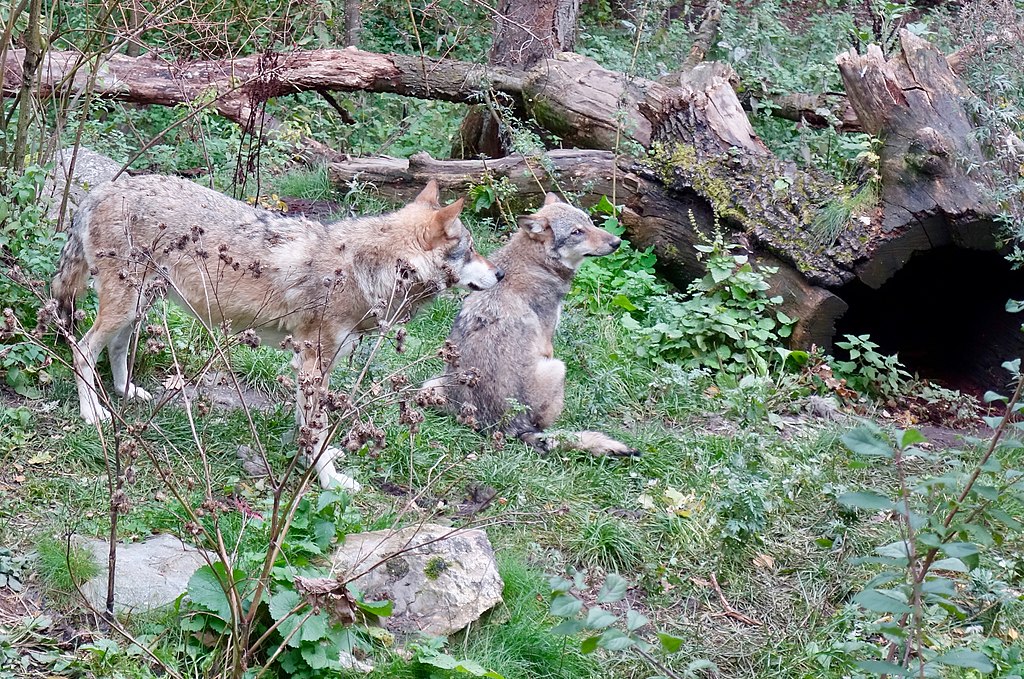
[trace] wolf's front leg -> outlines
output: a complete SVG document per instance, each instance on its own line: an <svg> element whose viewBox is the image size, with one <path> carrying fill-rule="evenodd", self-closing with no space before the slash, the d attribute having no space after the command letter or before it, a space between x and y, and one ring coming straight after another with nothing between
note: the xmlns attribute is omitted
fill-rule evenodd
<svg viewBox="0 0 1024 679"><path fill-rule="evenodd" d="M321 372L319 359L315 355L297 357L297 384L296 417L299 431L300 451L305 449L307 462L313 466L317 474L321 487L325 489L338 488L354 492L360 491L362 487L356 480L337 471L334 464L335 459L343 455L341 449L327 445L329 433L329 425L326 414L319 401L319 392L321 384L326 386L330 371Z"/></svg>

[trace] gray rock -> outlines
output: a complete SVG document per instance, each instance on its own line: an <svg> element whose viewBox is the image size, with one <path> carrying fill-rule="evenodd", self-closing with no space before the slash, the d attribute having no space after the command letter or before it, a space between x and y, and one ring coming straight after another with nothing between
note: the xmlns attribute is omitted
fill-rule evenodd
<svg viewBox="0 0 1024 679"><path fill-rule="evenodd" d="M394 603L392 616L383 619L384 626L394 633L405 634L419 631L432 636L447 636L465 627L502 600L503 582L497 570L493 548L482 530L461 530L434 524L425 524L395 531L378 531L349 535L331 559L336 570L348 574L361 573L386 558L382 564L355 580L353 584L370 600L389 599Z"/></svg>
<svg viewBox="0 0 1024 679"><path fill-rule="evenodd" d="M51 220L57 220L72 159L74 156L74 166L65 219L69 218L74 209L91 189L113 178L121 170L122 165L113 159L85 148L81 148L73 155L74 148L66 148L56 152L54 159L55 166L52 176L46 180L42 195L52 201L48 214Z"/></svg>
<svg viewBox="0 0 1024 679"><path fill-rule="evenodd" d="M170 604L187 589L188 581L196 570L207 563L201 550L185 544L178 538L167 534L161 534L139 543L123 544L118 546L114 599L116 613L142 612ZM76 543L90 550L101 572L83 585L82 592L91 606L100 611L104 610L106 604L108 545L107 541L76 536Z"/></svg>

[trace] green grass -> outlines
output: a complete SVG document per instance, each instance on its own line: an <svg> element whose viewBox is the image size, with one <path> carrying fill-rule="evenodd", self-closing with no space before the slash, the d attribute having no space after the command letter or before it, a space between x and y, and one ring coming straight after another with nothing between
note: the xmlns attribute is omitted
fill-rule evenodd
<svg viewBox="0 0 1024 679"><path fill-rule="evenodd" d="M693 661L712 659L723 676L837 678L851 675L849 650L864 642L865 618L848 600L873 571L849 561L894 538L893 523L842 509L834 499L844 491L869 486L891 491L896 481L890 471L852 465L836 424L806 420L778 429L768 414L793 415L801 396L782 379L738 387L716 382L710 374L648 365L632 357L632 340L613 314L592 311L580 300L568 299L554 352L568 364L566 407L559 429L602 429L643 451L636 459L593 458L572 451L543 457L518 441L495 442L436 412L427 412L419 432L411 436L390 407L371 415L388 435L382 450L351 452L341 463L367 487L354 500L364 529L382 529L427 518L484 526L498 553L506 602L484 619L448 641L447 653L474 660L506 677L622 678L652 674L633 654L579 654L579 639L553 635L546 576L578 569L598 584L609 570L622 572L631 581L629 604L651 619L653 627L684 638L684 650L664 661L679 674ZM105 455L116 438L110 427L99 433L79 422L71 373L55 367L43 400L56 402L53 408L29 402L26 414L10 403L0 419L0 461L25 479L0 499L0 539L27 550L43 536L73 532L104 537L109 528ZM217 498L241 497L260 512L270 511L267 490L242 474L234 454L239 444L265 447L274 470L283 470L294 450L294 418L286 406L246 413L194 407L191 420L177 401L160 409L145 437L186 501L199 504L206 490L198 447L207 453L210 492ZM180 508L145 456L135 464L136 477L128 490L132 508L120 520L121 535L142 537L156 530L183 534ZM444 295L409 324L405 354L387 345L371 366L371 379L379 380L412 361L432 356L446 335L459 306L457 293ZM247 387L280 400L292 398L276 377L290 374L289 356L270 347L232 347L230 365ZM189 371L224 368L201 325L169 306L167 313L173 344ZM428 677L426 670L378 648L376 677ZM496 501L471 519L457 514L471 485L488 485L496 490ZM144 357L137 378L145 386L161 383L171 363L166 351ZM252 544L259 536L244 530L236 512L221 521L230 546ZM200 661L173 650L185 642L176 630L157 648L182 670ZM714 574L729 605L761 623L749 626L723 616L723 603L709 583ZM432 357L409 372L412 385L440 372L441 360ZM1001 606L1001 624L1023 626L1024 606L1012 602ZM152 413L153 405L125 404L123 413L129 423ZM483 226L476 234L485 252L499 244L494 230ZM335 387L352 383L352 371L341 367L332 380ZM159 623L139 621L138 631L153 634ZM409 510L409 490L422 495L416 509ZM371 343L366 340L353 361L357 366ZM1007 578L1009 570L993 562L987 564Z"/></svg>
<svg viewBox="0 0 1024 679"><path fill-rule="evenodd" d="M92 553L86 548L74 543L67 544L50 537L44 537L37 543L36 550L38 559L37 569L47 586L51 589L64 594L73 594L79 586L99 573L101 568L95 561Z"/></svg>

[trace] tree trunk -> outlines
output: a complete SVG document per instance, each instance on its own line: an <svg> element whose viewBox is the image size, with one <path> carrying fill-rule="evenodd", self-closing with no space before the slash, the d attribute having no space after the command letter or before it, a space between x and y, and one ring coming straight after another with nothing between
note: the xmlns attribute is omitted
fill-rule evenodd
<svg viewBox="0 0 1024 679"><path fill-rule="evenodd" d="M25 40L26 48L23 52L22 71L24 75L18 91L19 103L17 127L13 148L12 167L16 172L24 169L27 152L29 128L34 116L33 103L35 99L32 82L43 56L43 48L39 26L41 15L42 0L30 0L28 26L25 32ZM11 17L11 22L14 23L15 17Z"/></svg>
<svg viewBox="0 0 1024 679"><path fill-rule="evenodd" d="M559 52L571 52L575 42L576 25L580 7L580 0L500 0L496 13L494 38L488 59L488 65L528 69ZM453 156L459 158L473 158L481 155L494 158L505 155L509 150L501 136L501 121L493 102L486 105L474 105L463 120L453 148Z"/></svg>
<svg viewBox="0 0 1024 679"><path fill-rule="evenodd" d="M360 34L362 29L361 6L361 0L345 0L344 5L344 45L347 47L358 47Z"/></svg>
<svg viewBox="0 0 1024 679"><path fill-rule="evenodd" d="M901 51L887 62L879 48L872 45L864 56L848 51L837 58L851 104L865 131L884 139L880 154L882 220L880 233L876 235L871 258L857 267L857 276L872 288L879 287L903 266L913 253L950 243L966 248L995 249L994 221L999 209L986 192L978 169L969 176L966 169L973 163L982 163L985 156L974 135L974 126L962 104L971 94L953 72L945 57L931 44L905 30L901 32Z"/></svg>

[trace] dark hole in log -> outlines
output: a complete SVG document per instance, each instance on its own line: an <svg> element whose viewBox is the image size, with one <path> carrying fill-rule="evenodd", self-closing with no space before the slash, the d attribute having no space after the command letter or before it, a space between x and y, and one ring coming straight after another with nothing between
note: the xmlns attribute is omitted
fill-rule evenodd
<svg viewBox="0 0 1024 679"><path fill-rule="evenodd" d="M990 389L998 391L1007 383L1009 375L1000 365L1004 361L1024 356L1023 314L1009 314L1005 309L1007 299L1024 299L1024 272L1014 270L999 253L946 246L916 254L877 291L856 280L837 293L849 304L849 310L836 324L836 341L842 341L845 334L869 334L884 355L896 353L909 371L948 387L974 393Z"/></svg>

